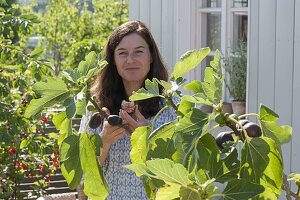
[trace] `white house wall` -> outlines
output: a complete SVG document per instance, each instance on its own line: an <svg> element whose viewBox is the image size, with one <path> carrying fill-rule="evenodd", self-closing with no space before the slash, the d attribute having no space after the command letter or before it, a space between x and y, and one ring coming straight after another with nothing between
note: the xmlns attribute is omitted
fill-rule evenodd
<svg viewBox="0 0 300 200"><path fill-rule="evenodd" d="M296 172L300 173L300 157L297 152L300 152L300 41L300 0L249 0L249 10L248 17L249 21L248 70L247 97L247 112L257 112L261 102L276 111L280 116L279 123L293 126L293 138L291 142L283 146L285 173ZM129 0L129 7L130 19L140 19L146 23L152 31L164 57L171 69L182 53L197 46L196 26L198 22L196 21L195 4L196 0ZM192 79L199 78L200 74L195 71L189 74L187 78Z"/></svg>
<svg viewBox="0 0 300 200"><path fill-rule="evenodd" d="M300 0L250 0L249 24L249 33L248 90L248 95L247 99L248 105L248 112L257 112L260 102L275 110L280 117L278 121L279 123L293 126L293 137L292 142L284 145L282 149L285 171L288 175L291 172L300 172L300 157L298 154L300 151L299 141L300 143L300 108L299 104L300 100L300 46L299 42L300 36Z"/></svg>
<svg viewBox="0 0 300 200"><path fill-rule="evenodd" d="M129 18L132 20L140 20L144 22L151 30L155 39L168 66L170 71L172 70L174 65L179 59L182 54L189 50L195 48L194 36L191 32L194 28L194 26L191 26L192 21L191 16L192 16L191 9L194 0L184 0L186 1L178 0L129 0ZM194 79L194 73L189 73L186 78L190 79Z"/></svg>

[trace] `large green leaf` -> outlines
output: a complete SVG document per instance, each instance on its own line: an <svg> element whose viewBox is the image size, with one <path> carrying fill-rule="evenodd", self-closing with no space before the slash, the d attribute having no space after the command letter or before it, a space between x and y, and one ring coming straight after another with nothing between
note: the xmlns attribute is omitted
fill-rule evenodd
<svg viewBox="0 0 300 200"><path fill-rule="evenodd" d="M265 136L272 138L276 143L277 144L277 148L280 148L281 145L290 141L292 137L292 127L284 125L281 126L276 123L277 122L271 121L260 121L262 130Z"/></svg>
<svg viewBox="0 0 300 200"><path fill-rule="evenodd" d="M137 91L132 94L129 98L130 101L136 101L151 98L156 97L160 97L164 98L164 96L160 95L159 92L159 88L157 79L153 79L153 81L150 81L148 78L145 82L145 88L141 88Z"/></svg>
<svg viewBox="0 0 300 200"><path fill-rule="evenodd" d="M79 64L78 69L78 73L79 71L80 76L86 76L91 69L96 68L97 60L97 56L95 52L93 51L91 52L87 55L85 57L85 61L81 61Z"/></svg>
<svg viewBox="0 0 300 200"><path fill-rule="evenodd" d="M181 56L180 61L179 61L175 64L173 72L172 71L171 77L175 79L182 77L184 74L198 66L199 63L209 54L210 50L209 48L201 48L203 49L196 50L192 50L187 52Z"/></svg>
<svg viewBox="0 0 300 200"><path fill-rule="evenodd" d="M278 114L277 114L272 110L266 106L261 104L260 106L259 113L259 119L265 121L275 121L279 118Z"/></svg>
<svg viewBox="0 0 300 200"><path fill-rule="evenodd" d="M172 184L164 187L159 188L156 194L155 199L158 200L170 200L174 199L179 198L179 193L181 186L176 184Z"/></svg>
<svg viewBox="0 0 300 200"><path fill-rule="evenodd" d="M83 171L81 167L81 163L80 159L79 154L80 149L79 148L80 136L75 135L71 135L65 139L62 143L60 150L61 168L62 173L68 184L71 189L75 189L82 179Z"/></svg>
<svg viewBox="0 0 300 200"><path fill-rule="evenodd" d="M132 134L131 138L131 142L132 148L130 152L130 156L132 163L142 163L146 161L146 159L148 148L147 139L149 134L148 133L148 127L146 126L141 126L143 127L138 127Z"/></svg>
<svg viewBox="0 0 300 200"><path fill-rule="evenodd" d="M211 134L207 133L207 134L202 135L197 144L197 149L196 147L197 153L193 159L195 159L197 163L197 166L202 169L208 169L208 161L210 156L212 152L218 150L218 146L217 146L214 138Z"/></svg>
<svg viewBox="0 0 300 200"><path fill-rule="evenodd" d="M70 95L71 94L67 86L62 79L58 78L49 78L48 77L47 82L37 82L33 87L33 91L42 96L41 98L31 100L30 104L29 105L25 112L25 117L30 117L35 115L39 113L44 109L47 107L49 107L62 102L67 99Z"/></svg>
<svg viewBox="0 0 300 200"><path fill-rule="evenodd" d="M274 111L267 107L263 105L260 106L259 114L259 118L262 130L264 135L273 139L276 143L278 149L280 149L282 144L286 143L290 141L292 136L292 127L285 125L279 126L276 122L279 117Z"/></svg>
<svg viewBox="0 0 300 200"><path fill-rule="evenodd" d="M236 180L229 181L221 196L223 200L229 200L248 199L252 198L260 193L264 191L264 187L255 183L240 179L236 179Z"/></svg>
<svg viewBox="0 0 300 200"><path fill-rule="evenodd" d="M196 143L198 139L201 135L202 133L202 129L204 126L208 121L208 115L200 110L201 109L193 108L193 110L187 114L181 119L180 119L178 124L176 127L175 132L181 135L182 140L181 143L184 152L183 157L183 161L186 161L193 148L196 148Z"/></svg>
<svg viewBox="0 0 300 200"><path fill-rule="evenodd" d="M191 182L188 177L188 172L184 167L184 166L178 163L174 163L172 160L166 159L152 159L154 160L149 160L144 163L136 163L128 165L126 167L137 173L139 175L145 175L154 178L162 180L166 183L170 185L171 184L178 184L183 186L187 186L192 183Z"/></svg>
<svg viewBox="0 0 300 200"><path fill-rule="evenodd" d="M191 96L192 95L184 95L182 98L182 100L197 104L203 104L212 106L213 104L213 102L209 99L208 98L208 97L204 95L206 94L201 93L197 93Z"/></svg>
<svg viewBox="0 0 300 200"><path fill-rule="evenodd" d="M198 80L193 80L193 81L187 84L186 84L184 88L187 90L190 90L194 92L195 93L199 93L203 91L202 87L202 83Z"/></svg>
<svg viewBox="0 0 300 200"><path fill-rule="evenodd" d="M246 141L242 149L241 162L240 178L248 180L252 182L260 184L267 188L269 188L277 195L281 194L282 179L283 169L281 156L277 149L274 141L270 138L264 137L254 138Z"/></svg>
<svg viewBox="0 0 300 200"><path fill-rule="evenodd" d="M100 147L98 143L92 138L96 136L95 135L91 135L87 133L82 133L84 134L80 134L80 159L82 168L84 172L84 193L90 198L94 200L103 200L107 197L108 193L108 187L102 170L98 163L96 156L97 156L96 149L96 148L100 149Z"/></svg>
<svg viewBox="0 0 300 200"><path fill-rule="evenodd" d="M238 159L237 158L238 156L236 148L235 150L230 153L225 159L221 159L221 154L220 156L219 150L215 150L212 152L208 161L208 166L209 174L210 178L215 178L217 182L224 183L236 178L240 168L240 164Z"/></svg>
<svg viewBox="0 0 300 200"><path fill-rule="evenodd" d="M219 51L216 51L214 58L214 60L210 62L211 66L210 67L206 67L205 70L204 82L202 83L202 87L208 99L212 102L218 104L222 99L222 94L223 78L222 69L220 63L220 56Z"/></svg>
<svg viewBox="0 0 300 200"><path fill-rule="evenodd" d="M57 140L59 147L64 139L72 134L72 120L68 118L66 112L61 112L59 113L54 115L53 118L53 122L57 130L59 130L60 136L59 134L58 142Z"/></svg>
<svg viewBox="0 0 300 200"><path fill-rule="evenodd" d="M76 107L74 97L70 97L68 98L64 101L63 105L66 109L66 112L67 116L69 119L73 118L76 112Z"/></svg>

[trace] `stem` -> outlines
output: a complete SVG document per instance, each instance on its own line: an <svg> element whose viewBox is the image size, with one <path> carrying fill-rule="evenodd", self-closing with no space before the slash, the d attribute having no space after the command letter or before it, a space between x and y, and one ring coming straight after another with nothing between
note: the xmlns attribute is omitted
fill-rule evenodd
<svg viewBox="0 0 300 200"><path fill-rule="evenodd" d="M166 95L166 99L170 102L172 108L174 108L174 109L178 114L179 115L182 117L184 116L184 114L178 110L178 108L173 101L172 96L170 93Z"/></svg>
<svg viewBox="0 0 300 200"><path fill-rule="evenodd" d="M298 189L297 193L292 192L288 182L287 180L287 176L284 172L283 177L283 184L282 189L286 191L286 196L287 200L292 200L291 196L292 198L293 196L296 200L300 200L299 192L300 188L299 186Z"/></svg>
<svg viewBox="0 0 300 200"><path fill-rule="evenodd" d="M219 128L221 126L218 124L208 130L207 133L209 133L217 128Z"/></svg>
<svg viewBox="0 0 300 200"><path fill-rule="evenodd" d="M87 99L92 103L103 118L107 118L108 116L106 112L102 110L99 106L91 97L87 95Z"/></svg>
<svg viewBox="0 0 300 200"><path fill-rule="evenodd" d="M155 122L158 117L165 109L169 108L169 106L165 106L160 110L159 111L155 116L152 122L151 127L152 131L154 128Z"/></svg>
<svg viewBox="0 0 300 200"><path fill-rule="evenodd" d="M249 113L241 115L237 118L241 119L246 118L248 116L253 116L258 117L260 116L256 113Z"/></svg>
<svg viewBox="0 0 300 200"><path fill-rule="evenodd" d="M247 136L248 138L247 133L244 127L240 126L239 122L233 118L229 117L227 118L229 121L229 123L225 123L227 124L226 125L233 130L236 135L241 137L242 141L246 141L245 140ZM243 132L243 134L240 133L236 127L236 124L238 124L241 128ZM231 124L230 122L232 122L235 124Z"/></svg>
<svg viewBox="0 0 300 200"><path fill-rule="evenodd" d="M283 187L282 185L283 189L284 190L286 191L286 198L287 200L291 200L290 188L289 184L287 180L287 176L284 172L283 177Z"/></svg>

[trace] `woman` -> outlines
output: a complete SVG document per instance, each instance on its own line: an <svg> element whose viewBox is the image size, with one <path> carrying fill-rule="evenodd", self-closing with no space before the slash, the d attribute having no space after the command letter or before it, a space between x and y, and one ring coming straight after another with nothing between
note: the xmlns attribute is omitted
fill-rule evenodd
<svg viewBox="0 0 300 200"><path fill-rule="evenodd" d="M131 117L126 111L121 108L121 104L123 100L127 101L132 92L137 90L144 86L145 79L156 79L168 81L168 74L156 44L148 28L141 21L130 21L115 29L111 35L105 48L105 58L109 65L98 74L94 84L90 92L95 95L99 107L106 107L110 113L118 115L133 129L146 124L150 123L153 118L164 105L164 101L158 97L136 102L135 117ZM102 152L99 158L99 164L103 167L104 173L110 189L110 193L107 199L122 200L120 199L141 200L147 198L141 179L133 172L121 166L130 164L130 158L129 154L131 149L130 136L125 129L118 127L109 125L107 121L104 121L103 125L96 129L88 128L88 131L94 133L100 133L103 144ZM161 113L156 121L155 128L156 128L167 122L174 120L176 116L173 109L168 109ZM83 117L81 124L82 131L89 117L89 113ZM160 91L162 94L162 87Z"/></svg>

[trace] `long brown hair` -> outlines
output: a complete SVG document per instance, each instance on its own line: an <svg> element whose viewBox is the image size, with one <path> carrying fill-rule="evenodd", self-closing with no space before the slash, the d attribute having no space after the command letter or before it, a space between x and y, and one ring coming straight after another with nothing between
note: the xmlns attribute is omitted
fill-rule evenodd
<svg viewBox="0 0 300 200"><path fill-rule="evenodd" d="M135 33L139 35L145 40L149 47L153 62L150 65L150 70L146 78L151 80L154 78L167 81L168 79L168 73L159 51L157 46L151 33L144 23L140 21L130 21L123 24L114 30L109 38L107 45L105 47L105 59L109 65L98 74L94 83L91 89L91 93L96 96L96 100L100 107L106 107L110 110L111 114L118 114L120 108L122 100L128 100L122 80L122 79L118 73L115 65L114 56L114 52L116 48L124 37L130 34ZM159 111L160 107L160 98L152 98L136 102L139 106L141 113L147 118L155 115ZM162 93L162 87L160 87L160 93Z"/></svg>

